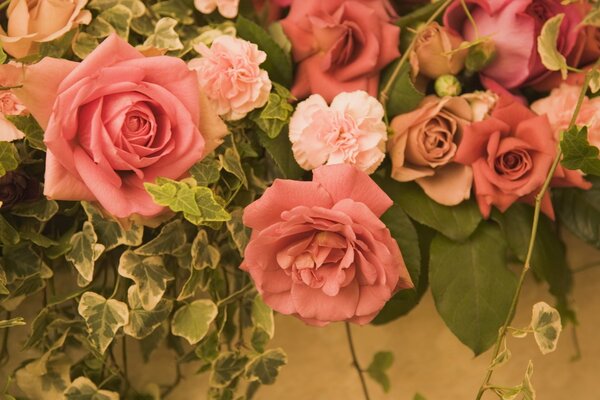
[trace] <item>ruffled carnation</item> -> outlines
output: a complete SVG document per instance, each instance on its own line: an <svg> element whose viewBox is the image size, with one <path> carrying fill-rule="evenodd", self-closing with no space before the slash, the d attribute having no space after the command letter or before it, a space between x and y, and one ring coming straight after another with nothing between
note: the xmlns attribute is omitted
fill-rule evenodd
<svg viewBox="0 0 600 400"><path fill-rule="evenodd" d="M223 17L228 18L234 18L238 15L239 0L194 0L194 5L197 10L204 14L209 14L213 12L218 9L218 11Z"/></svg>
<svg viewBox="0 0 600 400"><path fill-rule="evenodd" d="M199 84L210 100L214 102L218 114L227 120L238 120L245 117L247 113L266 104L272 85L267 72L259 68L260 64L266 60L266 53L258 49L256 45L245 40L228 36L222 36L215 39L210 48L200 42L195 48L203 57L190 61L189 67L197 72Z"/></svg>
<svg viewBox="0 0 600 400"><path fill-rule="evenodd" d="M298 104L297 110L292 117L289 130L294 156L301 167L307 170L311 170L324 164L351 164L368 173L372 173L381 163L385 156L385 142L387 138L386 127L383 121L384 111L382 105L373 97L363 91L337 94L329 107L322 95L312 95L306 100Z"/></svg>

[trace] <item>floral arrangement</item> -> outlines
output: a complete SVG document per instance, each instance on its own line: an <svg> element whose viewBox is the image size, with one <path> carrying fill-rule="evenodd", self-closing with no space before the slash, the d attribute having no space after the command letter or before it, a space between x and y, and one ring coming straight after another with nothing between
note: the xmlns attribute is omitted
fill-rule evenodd
<svg viewBox="0 0 600 400"><path fill-rule="evenodd" d="M0 3L0 286L0 364L13 366L0 395L5 399L165 399L183 378L141 387L128 376L128 348L139 345L146 361L159 346L171 348L174 365L197 363L199 374L209 373L207 399L260 399L260 386L273 384L287 360L284 349L268 347L275 333L273 312L292 316L316 327L345 322L351 345L351 325L384 324L408 314L430 292L448 329L477 355L491 349L491 361L476 399L489 392L501 399L535 399L531 364L520 383L495 382L493 372L510 358L506 337L532 335L543 354L555 350L562 326L578 323L571 300L572 278L557 223L600 249L600 97L600 5L592 0L442 0L436 1L340 0L6 0ZM510 326L524 279L529 272L546 284L557 302L535 304L530 327ZM389 390L392 354L383 350L364 368L350 348L366 399L370 399L365 375Z"/></svg>

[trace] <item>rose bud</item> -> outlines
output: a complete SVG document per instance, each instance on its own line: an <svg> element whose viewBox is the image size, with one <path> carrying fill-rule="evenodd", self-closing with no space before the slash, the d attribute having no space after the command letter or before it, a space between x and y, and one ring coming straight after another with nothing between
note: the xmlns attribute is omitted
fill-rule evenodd
<svg viewBox="0 0 600 400"><path fill-rule="evenodd" d="M441 97L450 96L458 96L462 91L462 87L458 79L453 75L442 75L436 79L434 86L435 91L437 95Z"/></svg>
<svg viewBox="0 0 600 400"><path fill-rule="evenodd" d="M473 73L481 70L488 66L494 59L496 55L496 47L493 41L489 39L485 39L485 40L473 46L469 49L468 54L465 61L465 67L468 71Z"/></svg>
<svg viewBox="0 0 600 400"><path fill-rule="evenodd" d="M464 61L467 54L466 49L457 50L463 41L461 37L435 22L433 22L418 32L414 48L410 55L410 62L414 76L420 74L429 78L434 79L442 75L450 74L454 75L461 71L464 66Z"/></svg>
<svg viewBox="0 0 600 400"><path fill-rule="evenodd" d="M22 171L18 170L7 172L4 176L0 177L0 202L2 202L1 209L8 209L22 202L34 200L38 198L41 192L39 182L32 178Z"/></svg>

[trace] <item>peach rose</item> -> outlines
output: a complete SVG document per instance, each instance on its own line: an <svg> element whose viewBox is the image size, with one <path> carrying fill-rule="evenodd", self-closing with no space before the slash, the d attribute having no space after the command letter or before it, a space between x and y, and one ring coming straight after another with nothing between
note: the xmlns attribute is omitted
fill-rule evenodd
<svg viewBox="0 0 600 400"><path fill-rule="evenodd" d="M291 93L298 98L304 98L311 94L320 94L330 103L338 93L364 90L374 97L377 93L380 72L386 65L399 56L399 28L391 22L397 16L388 0L304 0L293 2L287 17L281 21L281 25L292 44L293 59L298 63L295 81Z"/></svg>
<svg viewBox="0 0 600 400"><path fill-rule="evenodd" d="M120 218L132 215L155 216L165 210L155 203L142 185L159 177L178 179L186 175L190 167L219 144L227 130L198 88L196 76L183 61L175 57L161 56L145 58L134 48L113 33L81 63L61 59L47 58L25 70L21 89L16 89L15 93L45 130L44 141L47 146L44 195L52 199L98 201L108 212Z"/></svg>
<svg viewBox="0 0 600 400"><path fill-rule="evenodd" d="M453 162L462 134L463 128L471 121L472 113L468 102L460 97L449 97L439 98L428 95L417 109L409 113L398 115L392 120L391 127L394 132L387 145L392 162L392 178L401 182L414 181L422 187L426 194L438 203L450 206L455 205L469 198L473 178L471 167Z"/></svg>
<svg viewBox="0 0 600 400"><path fill-rule="evenodd" d="M440 76L448 74L455 75L463 69L465 60L467 53L466 49L456 51L464 40L459 35L449 30L435 22L433 22L418 33L413 50L410 54L410 62L414 76L420 74L431 79L435 79Z"/></svg>
<svg viewBox="0 0 600 400"><path fill-rule="evenodd" d="M197 10L204 14L209 14L213 12L218 9L218 11L223 17L228 18L234 18L238 15L239 0L194 0L194 5Z"/></svg>
<svg viewBox="0 0 600 400"><path fill-rule="evenodd" d="M276 180L259 199L246 208L243 216L244 224L253 229L241 268L249 273L266 303L279 313L297 316L308 324L322 326L334 321L349 321L364 325L372 320L396 290L413 287L398 246L389 231L379 218L392 204L392 200L364 173L349 165L342 164L318 167L313 173L313 181Z"/></svg>
<svg viewBox="0 0 600 400"><path fill-rule="evenodd" d="M91 12L83 9L88 0L10 0L7 12L8 26L5 32L0 26L0 41L5 51L16 58L22 58L37 51L40 42L47 42L58 38L80 24L89 24L91 20Z"/></svg>
<svg viewBox="0 0 600 400"><path fill-rule="evenodd" d="M217 113L227 120L238 120L245 117L247 113L266 104L272 85L267 72L259 68L260 64L266 60L266 53L258 49L257 45L239 38L224 35L216 38L209 48L201 42L194 47L203 57L189 61L189 67L197 72L199 84L210 100L216 105Z"/></svg>
<svg viewBox="0 0 600 400"><path fill-rule="evenodd" d="M289 127L289 134L294 156L299 165L306 170L311 170L324 164L336 164L345 163L354 165L359 169L368 173L373 173L385 158L385 142L387 138L386 126L383 121L384 111L382 105L373 97L361 90L349 93L341 93L337 95L329 107L321 95L312 95L306 100L298 104L297 108L291 119Z"/></svg>

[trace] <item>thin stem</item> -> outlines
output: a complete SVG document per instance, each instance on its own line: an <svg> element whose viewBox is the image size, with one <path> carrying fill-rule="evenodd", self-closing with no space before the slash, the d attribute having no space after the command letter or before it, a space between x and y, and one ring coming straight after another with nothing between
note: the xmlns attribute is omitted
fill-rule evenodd
<svg viewBox="0 0 600 400"><path fill-rule="evenodd" d="M531 265L530 265L536 238L541 210L541 206L542 200L546 194L557 167L560 162L562 155L562 151L559 144L553 163L539 192L535 198L535 207L527 255L519 279L515 293L513 297L509 311L505 321L499 332L494 348L492 356L492 360L496 359L500 349L502 341L506 334L508 327L517 307L524 280ZM578 115L586 94L591 75L588 73L585 80L568 129L572 128L575 124ZM480 400L485 392L488 388L494 369L490 368L487 372L483 382L479 389L476 400Z"/></svg>
<svg viewBox="0 0 600 400"><path fill-rule="evenodd" d="M363 370L360 365L358 361L352 337L351 328L350 324L347 322L345 322L345 326L349 347L351 354L354 368L355 368L359 376L365 400L371 400L369 395Z"/></svg>
<svg viewBox="0 0 600 400"><path fill-rule="evenodd" d="M478 39L479 37L479 33L477 25L465 1L466 0L461 0L461 4L466 15L473 28L475 34L475 38Z"/></svg>
<svg viewBox="0 0 600 400"><path fill-rule="evenodd" d="M23 85L18 85L14 86L0 86L0 91L4 91L14 89L18 89L23 87ZM0 4L0 10L2 9Z"/></svg>
<svg viewBox="0 0 600 400"><path fill-rule="evenodd" d="M110 297L110 299L114 298L117 294L120 286L121 280L121 275L117 274L117 276L114 288L112 293Z"/></svg>
<svg viewBox="0 0 600 400"><path fill-rule="evenodd" d="M128 370L128 366L127 349L126 345L127 341L127 335L123 335L122 340L122 347L121 351L122 351L123 372L125 376L127 384L129 383Z"/></svg>
<svg viewBox="0 0 600 400"><path fill-rule="evenodd" d="M406 62L411 52L415 45L418 34L418 30L417 32L396 66L381 92L380 91L379 100L385 111L386 106L389 96L389 92L399 75L403 66ZM426 22L424 26L428 25L436 19L447 7L453 0L446 0L443 5L434 12Z"/></svg>

